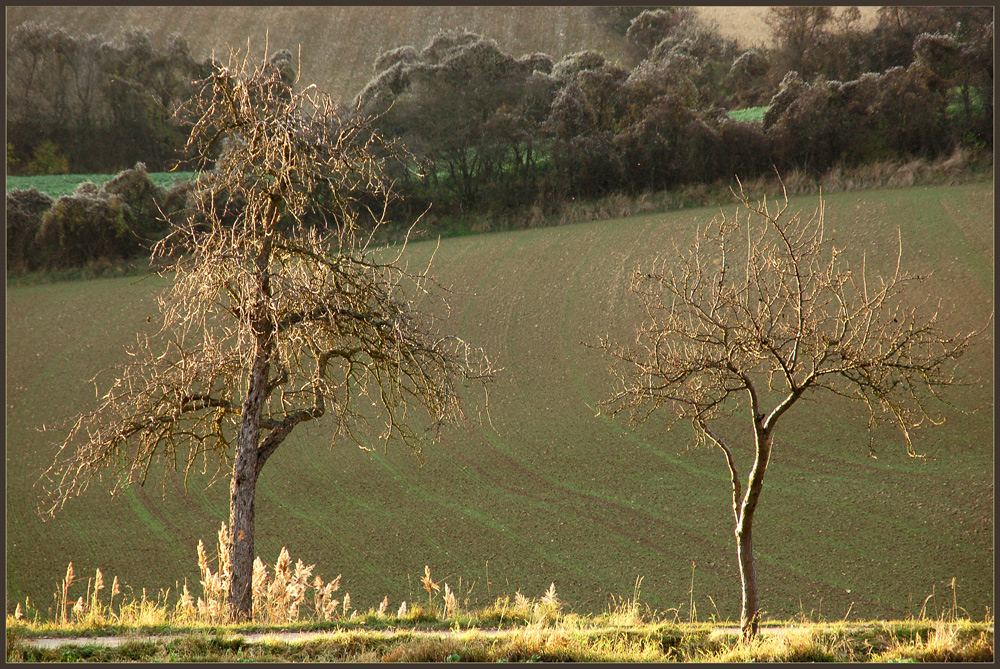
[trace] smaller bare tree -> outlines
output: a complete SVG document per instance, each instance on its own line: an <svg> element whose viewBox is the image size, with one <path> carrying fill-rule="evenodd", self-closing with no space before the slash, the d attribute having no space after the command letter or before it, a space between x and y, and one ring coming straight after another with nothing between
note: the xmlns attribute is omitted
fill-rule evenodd
<svg viewBox="0 0 1000 669"><path fill-rule="evenodd" d="M691 248L678 251L674 262L658 259L651 270L635 269L630 286L644 307L645 319L636 329L635 344L621 345L604 336L599 345L611 358L618 385L616 393L601 405L614 416L625 411L634 425L663 408L673 421L691 421L700 440L718 446L723 453L731 478L734 527L742 590L741 629L747 639L757 634L760 609L752 529L778 422L804 396L825 392L863 404L867 408L869 433L886 417L902 431L908 453L914 455L910 431L925 422L936 424L944 419L929 404L941 389L956 384L955 364L978 333L943 335L936 309L906 301L903 293L923 279L901 270L902 242L892 275L884 278L870 278L863 262L859 272L851 269L838 248L824 236L823 203L810 219L788 212L787 194L781 206L752 202L741 188L737 197L746 215L720 216L698 231ZM752 464L744 490L737 462L743 448L732 435L732 416L741 413L752 437Z"/></svg>
<svg viewBox="0 0 1000 669"><path fill-rule="evenodd" d="M106 469L116 475L116 488L145 478L154 463L183 469L186 477L200 463L216 461L219 474L230 468L228 605L235 621L251 618L255 486L264 466L297 425L325 416L333 420L333 440L345 438L362 446L377 437L402 441L419 454L424 439L438 437L441 425L463 417L459 391L461 382L486 383L493 371L486 356L457 337L433 333L431 317L416 310L416 299L440 294L427 271L408 270L401 251L375 247L371 241L386 211L365 205L388 202L388 185L379 156L386 148L364 118L339 116L331 99L310 87L297 91L276 66L231 52L228 64L216 66L190 104L191 131L188 146L202 160L215 162L214 170L199 178L191 216L178 224L153 255L176 252L176 261L163 273L173 281L159 302L165 325L154 340L141 338L96 410L81 415L72 424L48 473L53 485L45 512L55 513L69 497L83 492ZM364 212L368 228L358 222Z"/></svg>

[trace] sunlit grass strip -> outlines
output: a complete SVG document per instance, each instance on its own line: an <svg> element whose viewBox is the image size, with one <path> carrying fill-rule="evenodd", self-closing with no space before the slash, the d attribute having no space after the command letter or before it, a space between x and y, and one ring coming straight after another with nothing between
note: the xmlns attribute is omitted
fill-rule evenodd
<svg viewBox="0 0 1000 669"><path fill-rule="evenodd" d="M679 609L658 612L639 605L639 579L631 598L615 599L603 613L586 617L566 611L553 583L541 597L527 597L519 591L478 609L462 605L448 583L435 581L430 567L426 565L422 580L428 601L401 605L393 615L385 597L378 607L362 612L349 608L349 594L333 604L340 576L326 584L317 576L314 583L315 599L310 616L306 591L312 567L298 561L293 569L287 550L282 549L272 571L258 558L254 580L256 622L230 626L219 615L225 590L217 582L228 566L220 559L214 572L203 543L198 544L202 596L195 599L185 582L175 604L166 590L153 597L120 586L116 577L109 588L100 569L86 579L69 566L55 593L56 611L45 619L29 599L7 618L7 660L20 662L91 661L257 661L393 661L416 662L457 661L711 662L896 661L991 661L993 657L993 615L978 623L960 615L953 582L951 605L936 618L927 618L925 605L917 618L900 621L839 622L768 621L755 640L744 642L735 624L728 621L697 622L692 611L685 622ZM86 580L86 593L73 601L72 585ZM116 636L100 642L95 636ZM289 632L306 633L299 639Z"/></svg>
<svg viewBox="0 0 1000 669"><path fill-rule="evenodd" d="M782 662L993 661L993 622L908 620L855 623L809 623L767 632L751 642L743 642L737 633L727 633L705 624L689 623L652 625L615 629L592 629L570 625L533 625L498 633L479 629L426 633L401 628L391 633L359 629L307 637L298 642L266 637L253 639L225 630L194 632L179 637L158 639L131 638L114 647L90 643L37 649L8 631L7 661L380 661L435 662L458 661L489 662L507 661L684 662Z"/></svg>

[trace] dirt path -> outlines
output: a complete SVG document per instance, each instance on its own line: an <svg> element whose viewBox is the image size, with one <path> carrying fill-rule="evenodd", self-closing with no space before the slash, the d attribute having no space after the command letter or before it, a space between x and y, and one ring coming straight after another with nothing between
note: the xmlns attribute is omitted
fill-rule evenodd
<svg viewBox="0 0 1000 669"><path fill-rule="evenodd" d="M248 643L272 642L295 643L333 637L353 631L361 631L367 634L388 638L397 635L411 635L415 637L433 637L442 638L472 634L490 637L510 635L525 631L530 628L496 629L478 629L458 631L450 630L412 630L408 629L386 630L333 630L309 632L255 632L226 634L231 637L241 637ZM117 647L127 642L169 642L197 632L185 634L122 636L64 637L23 638L22 643L45 649L53 649L70 645L99 645L109 647ZM765 627L760 629L761 636L786 633L797 628L789 626ZM739 627L718 627L712 631L712 635L739 635ZM608 628L583 630L592 633L610 632L619 628Z"/></svg>

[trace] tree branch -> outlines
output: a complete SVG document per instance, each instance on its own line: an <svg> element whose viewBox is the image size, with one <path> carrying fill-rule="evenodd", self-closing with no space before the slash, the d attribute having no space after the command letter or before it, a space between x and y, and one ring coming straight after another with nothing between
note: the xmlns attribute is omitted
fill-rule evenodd
<svg viewBox="0 0 1000 669"><path fill-rule="evenodd" d="M699 420L697 423L704 433L710 437L714 443L718 445L724 452L731 477L732 495L732 506L736 523L738 526L740 519L740 498L742 490L737 471L731 450L722 438L709 428L707 424L703 421Z"/></svg>

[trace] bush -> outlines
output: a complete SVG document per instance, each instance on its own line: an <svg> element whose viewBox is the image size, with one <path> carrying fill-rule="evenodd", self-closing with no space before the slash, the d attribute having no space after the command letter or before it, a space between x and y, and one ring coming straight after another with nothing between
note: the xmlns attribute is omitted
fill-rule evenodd
<svg viewBox="0 0 1000 669"><path fill-rule="evenodd" d="M68 174L69 170L69 161L60 151L59 147L53 141L44 141L35 148L32 158L25 168L26 175Z"/></svg>
<svg viewBox="0 0 1000 669"><path fill-rule="evenodd" d="M60 197L43 216L37 239L41 251L40 264L47 269L55 269L80 266L90 261L102 258L112 260L122 259L139 249L139 240L126 221L131 215L128 206L117 196L104 197L80 193Z"/></svg>
<svg viewBox="0 0 1000 669"><path fill-rule="evenodd" d="M671 7L667 9L656 9L643 11L630 22L625 36L641 55L646 56L663 40L679 29L684 22L693 22L695 18L694 10L689 7Z"/></svg>
<svg viewBox="0 0 1000 669"><path fill-rule="evenodd" d="M137 163L133 169L123 171L104 184L103 192L110 196L118 197L127 207L128 225L137 234L148 237L164 230L165 224L161 210L163 204L164 194L151 180L143 163Z"/></svg>
<svg viewBox="0 0 1000 669"><path fill-rule="evenodd" d="M616 150L611 133L595 132L591 134L575 136L567 140L557 140L553 145L553 167L543 180L542 191L564 198L570 197L602 195L613 191L621 187L624 170L620 153Z"/></svg>
<svg viewBox="0 0 1000 669"><path fill-rule="evenodd" d="M787 75L764 117L763 126L776 148L778 166L783 169L802 166L816 175L840 162L850 166L872 161L912 157L932 158L951 151L955 143L946 114L947 100L939 80L919 60L907 68L895 67L880 75L869 73L847 83L817 79L810 83L803 82L794 71Z"/></svg>
<svg viewBox="0 0 1000 669"><path fill-rule="evenodd" d="M726 85L731 92L734 106L755 106L762 102L766 101L767 77L771 64L769 56L755 49L749 49L741 54L734 60L726 77Z"/></svg>
<svg viewBox="0 0 1000 669"><path fill-rule="evenodd" d="M734 120L727 120L719 126L719 142L723 148L720 169L721 176L727 178L737 175L742 179L753 178L764 175L773 174L774 159L771 144L758 123Z"/></svg>
<svg viewBox="0 0 1000 669"><path fill-rule="evenodd" d="M684 162L688 156L688 139L684 132L699 116L676 97L666 95L658 98L641 110L641 117L625 128L615 137L615 148L624 166L626 181L633 192L645 190L662 190L690 180L687 176L699 168Z"/></svg>
<svg viewBox="0 0 1000 669"><path fill-rule="evenodd" d="M28 271L37 265L35 239L41 226L42 216L52 207L53 199L32 187L28 190L16 189L6 192L6 256L8 273Z"/></svg>
<svg viewBox="0 0 1000 669"><path fill-rule="evenodd" d="M551 72L551 76L563 82L573 81L580 72L597 69L603 66L606 61L604 55L592 50L586 50L564 56L561 60L554 64Z"/></svg>

